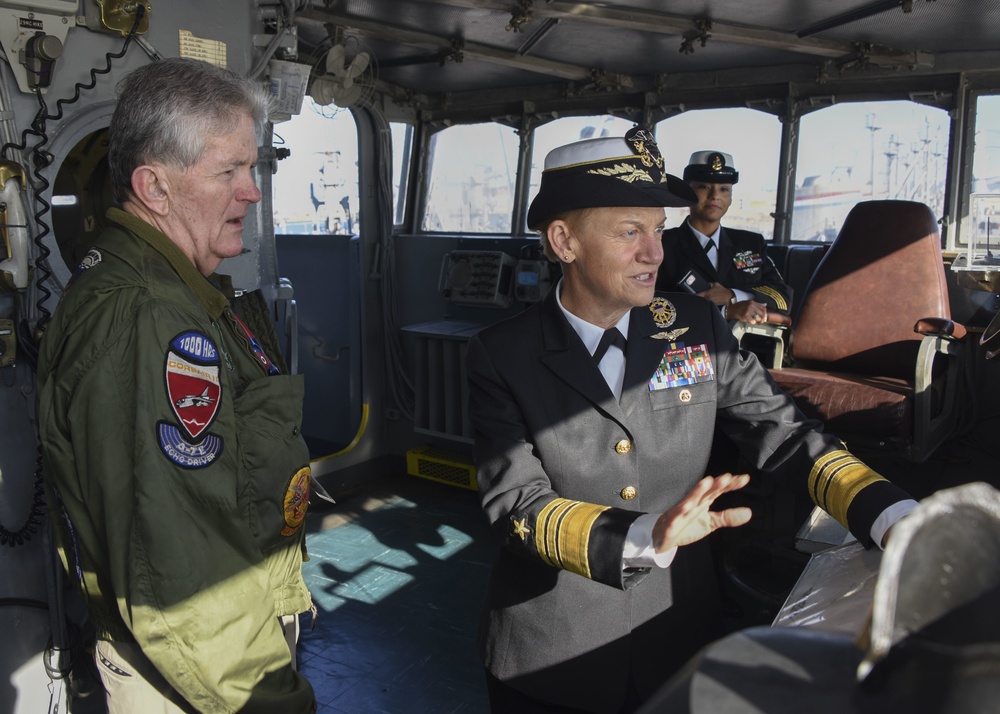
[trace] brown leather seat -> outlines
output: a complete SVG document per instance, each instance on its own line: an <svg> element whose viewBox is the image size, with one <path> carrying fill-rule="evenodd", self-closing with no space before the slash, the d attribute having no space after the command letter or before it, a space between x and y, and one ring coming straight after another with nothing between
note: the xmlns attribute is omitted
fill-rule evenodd
<svg viewBox="0 0 1000 714"><path fill-rule="evenodd" d="M828 430L846 440L849 448L874 446L898 449L911 460L922 461L954 430L957 423L955 401L959 393L960 345L966 329L951 320L937 221L925 204L907 201L867 201L856 205L811 279L797 309L789 347L794 367L772 370L772 376L807 415L824 421Z"/></svg>

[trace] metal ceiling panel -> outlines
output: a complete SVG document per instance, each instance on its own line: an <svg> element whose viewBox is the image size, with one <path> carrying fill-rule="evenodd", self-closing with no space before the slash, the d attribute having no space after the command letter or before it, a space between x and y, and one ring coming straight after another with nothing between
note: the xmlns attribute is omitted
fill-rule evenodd
<svg viewBox="0 0 1000 714"><path fill-rule="evenodd" d="M836 39L865 38L869 42L906 49L937 53L955 51L987 51L1000 49L1000 0L913 0L911 12L904 12L902 8L896 8L825 31L824 35Z"/></svg>
<svg viewBox="0 0 1000 714"><path fill-rule="evenodd" d="M757 67L781 64L792 64L812 60L793 53L716 41L709 37L704 45L693 41L690 53L682 52L683 36L646 31L617 30L611 35L606 28L596 23L561 21L553 32L539 42L533 55L572 64L588 62L586 66L607 71L636 75L665 74L683 72L715 71L732 67ZM582 55L580 48L588 48L586 53Z"/></svg>
<svg viewBox="0 0 1000 714"><path fill-rule="evenodd" d="M429 94L452 94L489 88L503 89L572 83L628 91L630 77L644 77L644 87L655 86L657 77L735 71L799 68L797 76L827 77L874 68L904 71L933 67L935 53L962 51L989 53L1000 50L994 31L1000 26L1000 0L826 0L819 2L788 0L623 0L613 3L571 2L562 0L315 0L300 13L300 48L307 61L316 61L329 45L328 31L337 26L375 54L381 81L406 90ZM857 41L876 46L859 62Z"/></svg>

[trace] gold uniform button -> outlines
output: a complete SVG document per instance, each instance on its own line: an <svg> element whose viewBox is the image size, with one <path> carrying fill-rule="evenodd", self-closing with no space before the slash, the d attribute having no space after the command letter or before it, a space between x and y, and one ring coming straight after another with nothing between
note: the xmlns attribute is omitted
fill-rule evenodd
<svg viewBox="0 0 1000 714"><path fill-rule="evenodd" d="M635 498L637 494L635 487L631 486L626 486L621 490L620 495L623 500L631 500Z"/></svg>
<svg viewBox="0 0 1000 714"><path fill-rule="evenodd" d="M679 398L681 402L685 403L690 402L692 397L691 392L687 389L682 389L679 394Z"/></svg>
<svg viewBox="0 0 1000 714"><path fill-rule="evenodd" d="M615 445L615 449L617 453L622 454L626 454L630 452L632 447L631 442L627 439L622 439Z"/></svg>

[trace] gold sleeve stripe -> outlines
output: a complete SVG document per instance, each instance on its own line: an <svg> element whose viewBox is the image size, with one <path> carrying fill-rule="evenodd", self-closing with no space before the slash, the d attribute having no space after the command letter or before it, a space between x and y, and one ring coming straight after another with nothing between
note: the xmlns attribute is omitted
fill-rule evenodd
<svg viewBox="0 0 1000 714"><path fill-rule="evenodd" d="M588 550L591 528L599 516L610 507L558 498L545 506L536 519L535 537L536 547L539 554L546 563L591 578Z"/></svg>
<svg viewBox="0 0 1000 714"><path fill-rule="evenodd" d="M824 455L815 463L809 475L808 485L812 499L816 505L826 511L847 528L847 512L855 496L868 486L883 479L848 451L838 450Z"/></svg>
<svg viewBox="0 0 1000 714"><path fill-rule="evenodd" d="M770 297L775 302L777 309L784 310L788 309L787 303L783 295L772 287L764 285L754 288L754 290L762 294Z"/></svg>

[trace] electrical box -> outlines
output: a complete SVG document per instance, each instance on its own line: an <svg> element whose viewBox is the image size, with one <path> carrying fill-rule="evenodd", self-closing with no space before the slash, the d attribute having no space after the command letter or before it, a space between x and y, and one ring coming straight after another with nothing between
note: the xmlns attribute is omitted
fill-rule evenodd
<svg viewBox="0 0 1000 714"><path fill-rule="evenodd" d="M68 30L75 22L77 2L66 0L46 0L28 1L0 0L0 43L7 57L9 67L21 91L28 94L37 91L45 93L50 84L56 63L61 55Z"/></svg>
<svg viewBox="0 0 1000 714"><path fill-rule="evenodd" d="M439 282L439 290L444 297L452 302L498 307L508 307L512 303L513 295L512 284L516 261L514 257L501 251L453 251L444 257Z"/></svg>

